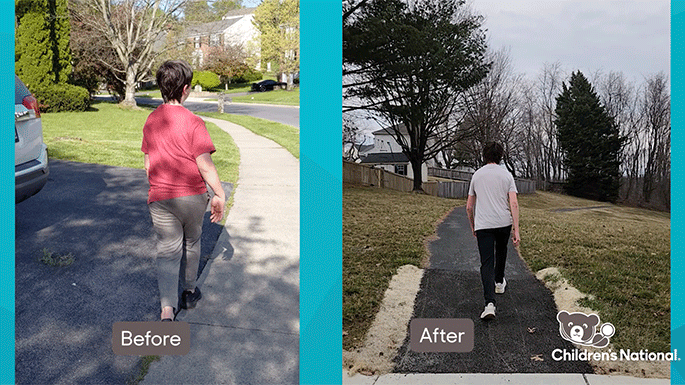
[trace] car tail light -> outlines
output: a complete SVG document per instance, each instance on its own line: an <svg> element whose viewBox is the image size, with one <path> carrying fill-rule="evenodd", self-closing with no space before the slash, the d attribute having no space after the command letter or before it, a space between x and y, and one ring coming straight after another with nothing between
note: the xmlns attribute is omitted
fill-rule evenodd
<svg viewBox="0 0 685 385"><path fill-rule="evenodd" d="M35 113L36 118L40 118L40 113L38 103L36 98L32 95L29 95L23 98L22 104L28 109L33 109Z"/></svg>

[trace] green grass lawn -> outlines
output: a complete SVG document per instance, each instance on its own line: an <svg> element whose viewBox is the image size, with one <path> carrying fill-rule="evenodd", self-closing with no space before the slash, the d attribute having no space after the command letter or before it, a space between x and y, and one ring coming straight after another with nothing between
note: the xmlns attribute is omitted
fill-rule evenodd
<svg viewBox="0 0 685 385"><path fill-rule="evenodd" d="M229 84L227 88L229 89L227 90L224 88L217 91L219 92L223 92L227 94L249 92L251 89L251 84L253 83L242 83L238 84Z"/></svg>
<svg viewBox="0 0 685 385"><path fill-rule="evenodd" d="M584 300L582 304L600 313L601 322L610 322L617 328L617 333L610 341L618 348L657 351L670 351L670 214L661 212L619 206L544 192L539 192L533 195L521 195L521 255L534 272L549 267L558 267L563 275L581 292L594 296L594 300ZM586 209L564 212L553 211L560 208L610 206L602 209Z"/></svg>
<svg viewBox="0 0 685 385"><path fill-rule="evenodd" d="M162 98L161 93L159 90L150 90L146 91L143 91L136 93L136 97L143 98L157 98L161 99Z"/></svg>
<svg viewBox="0 0 685 385"><path fill-rule="evenodd" d="M142 141L142 128L151 110L146 108L124 109L114 103L94 103L90 111L82 112L42 113L44 141L48 145L50 158L143 169L143 154L140 149ZM221 180L235 184L238 176L239 152L232 138L213 124L206 125L217 150L212 156Z"/></svg>
<svg viewBox="0 0 685 385"><path fill-rule="evenodd" d="M521 208L521 255L533 272L549 267L558 267L565 278L583 293L594 296L593 300L585 299L580 303L600 313L601 322L612 322L618 331L611 341L616 348L640 350L645 349L655 352L670 350L670 214L620 206L543 192L533 194L519 196ZM376 314L391 277L402 264L410 263L418 266L426 252L424 246L426 237L433 234L435 223L455 206L464 204L464 200L451 200L381 189L344 186L343 191L343 332L343 348L348 350L359 347ZM562 212L554 211L563 208L582 208L574 211ZM588 209L595 206L610 206L606 208Z"/></svg>
<svg viewBox="0 0 685 385"><path fill-rule="evenodd" d="M426 237L434 233L436 224L450 211L456 206L465 204L465 200L451 200L421 194L403 193L390 190L374 188L352 187L346 185L343 189L343 264L342 268L343 296L343 348L349 350L360 346L379 308L385 292L392 277L400 266L407 264L421 266L422 261L428 254L425 244Z"/></svg>
<svg viewBox="0 0 685 385"><path fill-rule="evenodd" d="M299 94L299 87L292 90L276 90L264 92L253 93L249 95L232 97L232 102L245 103L258 103L271 104L288 105L299 106L300 101Z"/></svg>
<svg viewBox="0 0 685 385"><path fill-rule="evenodd" d="M272 140L280 145L290 152L294 156L299 160L299 129L291 126L263 119L242 115L214 113L202 113L197 115L226 120L244 127L259 135Z"/></svg>

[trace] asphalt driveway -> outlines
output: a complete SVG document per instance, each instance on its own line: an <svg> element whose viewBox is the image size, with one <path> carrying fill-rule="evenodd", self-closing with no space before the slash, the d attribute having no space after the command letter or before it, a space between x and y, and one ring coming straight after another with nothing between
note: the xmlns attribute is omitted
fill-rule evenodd
<svg viewBox="0 0 685 385"><path fill-rule="evenodd" d="M138 373L141 358L136 356L114 356L111 346L112 324L119 321L156 321L159 316L159 299L154 266L154 236L146 203L148 185L144 170L51 160L49 181L40 193L16 206L15 276L16 384L106 384L125 383ZM206 213L202 243L203 260L209 256L223 227L209 222ZM68 266L49 266L40 261L45 248L57 255L73 254L74 262ZM227 194L232 186L226 184Z"/></svg>

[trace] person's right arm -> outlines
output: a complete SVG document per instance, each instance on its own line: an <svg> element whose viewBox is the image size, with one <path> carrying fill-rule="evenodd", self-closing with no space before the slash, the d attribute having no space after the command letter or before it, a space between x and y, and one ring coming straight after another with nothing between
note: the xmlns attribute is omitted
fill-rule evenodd
<svg viewBox="0 0 685 385"><path fill-rule="evenodd" d="M475 210L474 210L476 202L476 196L474 195L468 195L466 209L471 228L473 235L476 237L474 220L475 216L474 217Z"/></svg>
<svg viewBox="0 0 685 385"><path fill-rule="evenodd" d="M204 180L214 192L214 196L211 202L211 213L210 220L215 223L222 220L225 212L225 205L226 197L214 164L209 153L203 153L196 158L196 162L199 170Z"/></svg>
<svg viewBox="0 0 685 385"><path fill-rule="evenodd" d="M514 245L516 246L520 243L519 222L519 207L517 197L517 193L512 191L508 193L509 197L509 205L512 217L513 226L513 231L512 240Z"/></svg>

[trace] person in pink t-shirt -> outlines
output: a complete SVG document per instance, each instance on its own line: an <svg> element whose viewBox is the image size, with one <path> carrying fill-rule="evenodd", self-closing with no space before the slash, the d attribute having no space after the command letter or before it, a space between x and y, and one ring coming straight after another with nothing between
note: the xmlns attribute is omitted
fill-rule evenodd
<svg viewBox="0 0 685 385"><path fill-rule="evenodd" d="M208 184L214 193L211 202L211 222L222 221L225 211L225 194L211 156L215 149L203 120L196 116L182 105L191 91L192 69L187 62L178 60L164 62L157 72L156 77L164 102L150 114L144 126L142 146L145 168L150 186L148 198L148 204L154 228L158 238L156 261L161 304L161 321L174 321L178 299L178 281L182 256L185 250L186 262L180 307L186 309L194 308L202 295L199 289L195 286L201 248L200 241L204 215L209 201Z"/></svg>

